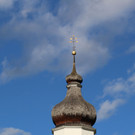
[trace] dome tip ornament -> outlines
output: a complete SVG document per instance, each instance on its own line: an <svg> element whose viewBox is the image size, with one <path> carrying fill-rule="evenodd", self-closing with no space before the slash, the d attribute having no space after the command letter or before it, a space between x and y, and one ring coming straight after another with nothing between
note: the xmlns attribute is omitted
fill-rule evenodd
<svg viewBox="0 0 135 135"><path fill-rule="evenodd" d="M73 48L72 55L76 55L76 49L75 51L76 48L75 43L78 43L78 41L76 37L75 36L74 34L70 39L69 43L73 43Z"/></svg>
<svg viewBox="0 0 135 135"><path fill-rule="evenodd" d="M72 55L76 55L76 51L72 51Z"/></svg>
<svg viewBox="0 0 135 135"><path fill-rule="evenodd" d="M70 39L70 41L68 42L73 43L73 49L72 53L73 57L73 66L71 74L67 75L66 78L66 82L69 84L77 82L81 84L83 80L83 78L77 73L75 64L75 60L76 50L75 51L76 48L75 43L78 43L77 39L74 34Z"/></svg>

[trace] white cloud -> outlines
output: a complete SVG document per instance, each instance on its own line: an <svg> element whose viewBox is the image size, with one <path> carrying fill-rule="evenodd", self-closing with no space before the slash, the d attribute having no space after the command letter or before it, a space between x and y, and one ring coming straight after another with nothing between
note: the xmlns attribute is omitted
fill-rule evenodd
<svg viewBox="0 0 135 135"><path fill-rule="evenodd" d="M16 0L0 0L0 9L6 9L11 8Z"/></svg>
<svg viewBox="0 0 135 135"><path fill-rule="evenodd" d="M31 135L31 133L23 131L23 130L12 128L2 128L4 129L0 129L0 135Z"/></svg>
<svg viewBox="0 0 135 135"><path fill-rule="evenodd" d="M109 118L116 110L116 108L117 108L124 103L124 100L120 99L118 99L111 101L107 100L100 105L100 110L99 108L97 116L99 117L97 117L99 121L100 120L101 120Z"/></svg>
<svg viewBox="0 0 135 135"><path fill-rule="evenodd" d="M98 112L98 120L103 120L107 118L108 118L113 115L118 108L124 103L127 102L128 98L129 97L135 94L135 72L132 72L126 79L122 78L119 78L111 81L106 84L103 90L103 94L102 98L108 97L108 100L104 101L100 106ZM109 99L111 98L112 100Z"/></svg>
<svg viewBox="0 0 135 135"><path fill-rule="evenodd" d="M115 96L119 95L119 94L124 92L125 93L129 92L130 88L129 90L130 86L130 85L127 84L129 83L122 78L118 78L118 79L112 81L107 84L104 89L104 96L108 95Z"/></svg>
<svg viewBox="0 0 135 135"><path fill-rule="evenodd" d="M108 45L106 45L106 39L102 42L90 38L90 33L92 28L97 25L100 24L100 25L107 21L118 19L121 17L126 16L132 11L135 4L135 0L119 0L121 1L113 0L94 0L86 1L82 0L78 1L77 0L73 1L72 0L64 1L62 0L58 6L57 4L57 13L52 12L47 9L47 4L42 2L39 4L40 1L36 0L31 1L23 0L20 2L19 0L18 12L12 13L12 18L6 24L2 26L0 34L0 38L4 39L7 41L10 39L18 39L25 44L23 44L24 48L25 48L21 58L18 60L17 59L15 64L11 64L10 59L8 62L8 67L4 67L0 75L0 81L5 82L12 79L26 75L34 74L40 72L44 70L51 71L67 71L71 68L72 60L70 53L71 53L71 48L69 43L68 45L68 39L73 33L77 34L78 39L79 37L79 43L77 47L77 57L78 69L79 73L86 73L96 69L105 65L110 58L110 51ZM18 67L18 61L22 62ZM7 56L7 60L9 59Z"/></svg>
<svg viewBox="0 0 135 135"><path fill-rule="evenodd" d="M114 97L119 96L130 94L135 92L135 73L132 73L127 79L121 78L116 79L108 83L104 88L104 96L109 95Z"/></svg>
<svg viewBox="0 0 135 135"><path fill-rule="evenodd" d="M134 7L135 1L133 0L118 0L120 1L114 0L91 0L87 1L81 0L79 2L76 0L73 2L70 0L66 2L64 2L62 1L61 7L59 10L60 17L65 18L65 16L67 20L65 21L72 21L74 22L74 26L79 27L83 26L81 27L84 29L92 25L99 24L103 22L111 19L112 20L117 18L118 17L124 16L124 15L133 10L135 6ZM68 10L72 8L74 10ZM70 12L67 12L68 11Z"/></svg>

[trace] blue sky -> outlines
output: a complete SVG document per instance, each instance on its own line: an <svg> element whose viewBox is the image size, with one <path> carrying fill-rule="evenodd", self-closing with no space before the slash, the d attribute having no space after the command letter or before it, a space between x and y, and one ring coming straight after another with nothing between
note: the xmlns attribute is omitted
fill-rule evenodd
<svg viewBox="0 0 135 135"><path fill-rule="evenodd" d="M97 129L97 134L102 135L134 135L135 133L135 79L135 0L75 0L66 0L68 1L60 0L0 0L0 135L52 135L51 130L54 126L51 117L51 111L54 105L63 100L66 94L66 83L65 79L66 75L70 73L72 68L72 45L68 42L70 37L74 34L79 39L76 47L77 54L76 57L77 72L82 75L84 80L83 84L82 93L83 97L89 102L95 106L98 118L96 123L93 127Z"/></svg>

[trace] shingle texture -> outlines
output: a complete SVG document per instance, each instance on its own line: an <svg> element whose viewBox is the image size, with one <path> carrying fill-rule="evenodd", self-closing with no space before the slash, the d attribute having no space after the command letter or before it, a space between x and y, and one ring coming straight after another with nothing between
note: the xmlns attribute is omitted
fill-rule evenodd
<svg viewBox="0 0 135 135"><path fill-rule="evenodd" d="M52 117L53 121L56 126L67 125L80 125L93 126L96 120L96 111L93 105L90 104L83 99L81 92L81 87L82 77L79 75L77 73L75 69L75 65L73 65L73 70L71 74L66 77L66 80L68 84L67 87L68 88L66 96L64 100L55 106L52 110Z"/></svg>

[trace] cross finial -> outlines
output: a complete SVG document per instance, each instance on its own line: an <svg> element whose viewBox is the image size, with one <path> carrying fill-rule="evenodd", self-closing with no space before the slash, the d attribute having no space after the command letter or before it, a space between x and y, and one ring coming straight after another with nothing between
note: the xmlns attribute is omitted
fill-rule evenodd
<svg viewBox="0 0 135 135"><path fill-rule="evenodd" d="M76 37L75 36L74 34L70 39L70 41L68 42L73 43L73 48L72 55L76 55L76 54L75 47L76 49L75 43L77 43L78 42Z"/></svg>

